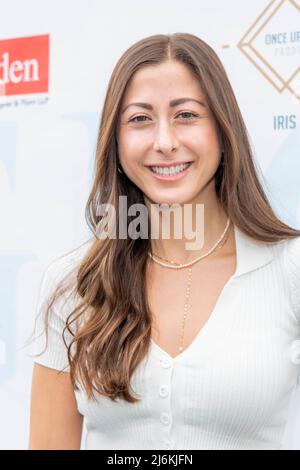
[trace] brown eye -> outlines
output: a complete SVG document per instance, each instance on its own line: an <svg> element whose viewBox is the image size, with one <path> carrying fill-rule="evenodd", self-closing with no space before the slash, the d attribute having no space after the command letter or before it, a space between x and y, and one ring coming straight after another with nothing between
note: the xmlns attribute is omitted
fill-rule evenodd
<svg viewBox="0 0 300 470"><path fill-rule="evenodd" d="M143 115L140 115L136 116L128 121L131 122L145 122L142 120L136 121L137 118L147 118L147 116Z"/></svg>
<svg viewBox="0 0 300 470"><path fill-rule="evenodd" d="M145 122L146 119L150 119L147 116L143 115L138 115L128 121L130 122L136 123L141 122ZM193 120L193 119L198 117L197 115L191 112L180 112L176 117L184 115L187 116L185 115L189 116L183 119L184 120ZM138 119L140 118L146 118L144 119Z"/></svg>
<svg viewBox="0 0 300 470"><path fill-rule="evenodd" d="M186 119L183 120L191 120L197 117L199 117L195 114L190 112L183 112L181 113L177 116L184 115L188 115L192 116L192 118L190 117Z"/></svg>

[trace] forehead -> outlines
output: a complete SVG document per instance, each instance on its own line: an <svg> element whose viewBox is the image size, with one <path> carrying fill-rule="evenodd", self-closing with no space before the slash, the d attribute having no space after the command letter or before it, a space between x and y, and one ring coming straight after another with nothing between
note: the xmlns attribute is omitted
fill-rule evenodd
<svg viewBox="0 0 300 470"><path fill-rule="evenodd" d="M135 72L128 84L123 99L123 103L128 101L137 97L141 98L150 95L159 97L160 93L165 97L167 93L169 99L174 98L178 93L182 93L182 96L189 96L193 95L196 98L203 98L204 96L199 81L188 67L188 66L177 61L170 61L155 65L148 65Z"/></svg>

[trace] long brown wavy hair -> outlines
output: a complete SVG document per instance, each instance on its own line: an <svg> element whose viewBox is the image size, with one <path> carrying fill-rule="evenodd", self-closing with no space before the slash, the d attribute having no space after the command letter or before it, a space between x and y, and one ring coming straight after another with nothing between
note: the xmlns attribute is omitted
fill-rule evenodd
<svg viewBox="0 0 300 470"><path fill-rule="evenodd" d="M73 290L80 300L68 316L62 336L68 331L73 338L67 346L71 381L76 390L80 384L89 398L95 398L95 391L112 399L121 398L130 403L140 401L132 393L130 380L134 371L147 354L151 337L151 313L146 294L146 267L151 244L149 238L127 239L110 238L98 239L97 228L101 218L99 207L104 204L113 204L118 217L119 196L127 196L128 206L134 203L144 204L144 194L126 175L117 171L118 160L117 129L121 103L126 87L135 72L141 68L171 60L185 64L199 81L206 100L214 116L221 136L224 153L215 177L215 184L218 200L233 223L247 235L258 241L272 243L299 236L300 232L279 220L270 206L258 176L258 169L255 165L246 128L233 91L221 61L210 46L195 35L184 33L158 34L140 40L131 46L119 59L110 78L102 112L97 143L93 185L86 204L86 220L93 234L91 245L76 269ZM52 307L59 297L66 293L67 287L62 283L55 291L47 304L45 320L46 331ZM71 277L67 275L66 280L70 281Z"/></svg>

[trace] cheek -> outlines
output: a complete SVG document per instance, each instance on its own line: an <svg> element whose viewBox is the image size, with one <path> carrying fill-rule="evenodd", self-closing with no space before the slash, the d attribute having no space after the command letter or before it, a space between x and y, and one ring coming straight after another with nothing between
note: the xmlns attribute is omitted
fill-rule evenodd
<svg viewBox="0 0 300 470"><path fill-rule="evenodd" d="M221 159L221 154L218 140L217 135L214 130L209 127L198 129L197 128L196 132L190 133L189 139L186 140L186 145L196 156L197 168L202 167L201 174L203 172L210 177L214 174L218 167Z"/></svg>
<svg viewBox="0 0 300 470"><path fill-rule="evenodd" d="M199 150L206 151L210 150L213 151L218 148L218 141L216 133L211 125L207 125L203 123L202 125L187 127L180 135L182 143L183 141L186 146L193 146L193 148L198 148Z"/></svg>
<svg viewBox="0 0 300 470"><path fill-rule="evenodd" d="M143 153L144 146L142 138L133 133L127 133L126 135L120 136L119 143L119 153L121 161L123 161L129 164L138 160L142 157Z"/></svg>
<svg viewBox="0 0 300 470"><path fill-rule="evenodd" d="M201 143L206 154L209 155L211 161L215 163L219 161L220 159L220 151L218 137L214 129L210 127L208 127L202 135L202 138Z"/></svg>

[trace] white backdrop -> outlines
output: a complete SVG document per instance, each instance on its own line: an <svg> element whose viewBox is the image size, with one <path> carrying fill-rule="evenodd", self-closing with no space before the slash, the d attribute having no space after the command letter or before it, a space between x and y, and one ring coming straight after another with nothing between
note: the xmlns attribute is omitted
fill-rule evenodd
<svg viewBox="0 0 300 470"><path fill-rule="evenodd" d="M299 0L186 0L152 0L148 2L137 0L112 0L105 2L98 0L0 0L0 213L1 217L0 248L0 449L26 449L28 444L29 402L32 361L23 345L32 330L41 275L52 260L83 242L88 234L84 217L84 207L90 188L97 129L106 86L116 61L131 44L143 37L158 33L189 32L201 37L214 48L226 68L248 128L255 155L264 174L271 201L281 218L298 228L300 219L300 183L299 82L300 30ZM287 447L300 449L300 385L293 396L285 441ZM43 77L37 89L33 87L25 62L35 58L31 73L39 60L43 62ZM49 66L45 61L45 54L49 59Z"/></svg>

